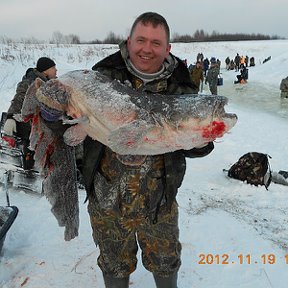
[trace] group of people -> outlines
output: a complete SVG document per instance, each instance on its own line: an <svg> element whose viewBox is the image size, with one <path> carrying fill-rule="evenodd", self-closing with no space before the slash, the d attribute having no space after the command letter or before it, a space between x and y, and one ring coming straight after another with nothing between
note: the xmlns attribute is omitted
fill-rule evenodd
<svg viewBox="0 0 288 288"><path fill-rule="evenodd" d="M189 69L190 73L191 79L193 82L197 87L197 93L199 92L200 88L203 83L204 82L209 85L209 89L212 95L217 95L218 91L218 80L220 73L220 68L221 64L220 60L213 57L212 57L209 62L208 58L204 58L202 53L197 54L197 60L196 65L193 66Z"/></svg>
<svg viewBox="0 0 288 288"><path fill-rule="evenodd" d="M179 240L178 209L176 198L178 190L182 183L186 168L186 158L203 157L209 154L214 148L213 142L187 151L181 150L161 155L149 156L143 155L141 164L134 156L130 155L129 161L122 162L120 157L108 147L97 141L87 136L83 143L82 171L88 202L88 208L94 241L100 250L98 264L102 271L106 288L127 288L129 284L129 276L136 268L138 246L142 251L142 261L144 266L148 271L152 272L157 288L177 288L177 277L181 262L181 244ZM181 59L171 53L170 36L170 30L165 18L155 12L147 12L139 16L132 25L130 33L126 40L119 45L119 51L105 58L94 65L92 69L133 88L147 93L174 94L194 94L199 92L199 80L192 79L187 68ZM8 111L8 118L4 126L5 133L9 135L25 133L24 137L28 140L30 125L27 129L22 127L24 123L16 121L13 117L21 111L21 107L27 90L30 84L39 76L44 82L57 77L56 63L52 59L42 56L38 61L35 68L29 68L17 88L16 94ZM216 76L220 73L215 57L212 60L205 81L209 84L212 94L217 94ZM59 133L59 126L62 130L62 121L50 119L54 125L47 124L52 133ZM105 204L106 195L110 195L113 200L109 205ZM203 73L197 72L203 82ZM199 62L195 66L200 69ZM47 122L44 118L43 123Z"/></svg>
<svg viewBox="0 0 288 288"><path fill-rule="evenodd" d="M251 66L255 66L255 61L254 57L249 58L246 54L246 56L240 56L238 52L234 58L235 59L230 59L230 58L228 55L225 60L226 68L228 70L234 70L237 72L243 67L245 66L247 68L248 66L253 67ZM250 60L250 65L249 63Z"/></svg>

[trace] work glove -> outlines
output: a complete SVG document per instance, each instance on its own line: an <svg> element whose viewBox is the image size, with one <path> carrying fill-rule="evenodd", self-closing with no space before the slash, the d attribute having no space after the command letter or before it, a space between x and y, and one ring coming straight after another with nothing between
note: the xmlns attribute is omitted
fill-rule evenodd
<svg viewBox="0 0 288 288"><path fill-rule="evenodd" d="M50 109L47 107L41 107L41 115L43 119L49 122L54 122L58 121L61 117L62 115L63 117L63 113L62 111L58 111L54 109ZM49 109L44 109L47 108Z"/></svg>
<svg viewBox="0 0 288 288"><path fill-rule="evenodd" d="M14 119L10 118L8 119L7 119L4 125L3 129L5 134L9 136L13 136L14 132L16 132L16 121Z"/></svg>

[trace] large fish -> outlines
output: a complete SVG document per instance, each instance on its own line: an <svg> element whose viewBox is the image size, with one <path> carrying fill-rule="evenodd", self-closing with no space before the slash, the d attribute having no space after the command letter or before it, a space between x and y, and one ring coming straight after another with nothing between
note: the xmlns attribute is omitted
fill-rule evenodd
<svg viewBox="0 0 288 288"><path fill-rule="evenodd" d="M238 117L234 114L226 113L224 107L227 103L227 97L212 95L171 95L149 94L135 90L115 80L111 80L98 72L90 70L76 70L65 74L58 79L45 82L38 79L28 91L26 98L35 99L34 94L41 107L52 116L68 115L75 119L72 123L78 123L66 131L64 135L65 142L70 145L76 145L88 135L108 146L118 154L141 155L156 155L183 149L187 150L199 146L223 136L235 125Z"/></svg>
<svg viewBox="0 0 288 288"><path fill-rule="evenodd" d="M206 95L171 95L149 94L135 90L115 80L111 80L98 72L87 70L79 70L66 73L57 79L44 82L37 78L30 87L26 94L21 113L25 122L32 118L32 128L30 136L30 148L35 151L34 158L37 165L41 167L44 175L43 191L52 205L51 209L58 221L59 225L65 227L65 240L70 240L78 235L79 221L79 213L75 162L73 146L78 144L88 135L108 146L117 153L127 155L150 155L161 154L181 149L189 149L199 146L223 136L235 125L238 117L234 114L226 113L224 107L227 102L227 98L222 96ZM73 125L62 135L58 127L55 132L51 126L57 119L63 119ZM43 119L53 121L48 125ZM66 119L68 114L70 120Z"/></svg>

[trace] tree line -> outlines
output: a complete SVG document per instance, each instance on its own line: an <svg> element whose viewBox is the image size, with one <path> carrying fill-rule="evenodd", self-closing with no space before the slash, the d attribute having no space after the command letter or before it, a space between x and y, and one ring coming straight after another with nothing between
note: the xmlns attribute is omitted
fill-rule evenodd
<svg viewBox="0 0 288 288"><path fill-rule="evenodd" d="M286 39L273 34L272 36L258 33L259 34L235 33L219 33L214 31L210 34L201 29L200 30L196 30L194 34L192 35L187 34L183 35L176 33L172 36L170 42L173 43L180 42L184 43L197 42L227 41L237 41L260 40L269 40ZM81 41L79 36L74 34L65 35L58 31L54 31L49 42L51 44L118 44L127 38L122 36L117 35L113 32L109 32L106 37L102 40L97 39L89 41ZM23 38L17 41L17 42L29 44L39 44L44 42L33 37L28 39ZM0 43L12 43L16 41L7 37L0 37Z"/></svg>

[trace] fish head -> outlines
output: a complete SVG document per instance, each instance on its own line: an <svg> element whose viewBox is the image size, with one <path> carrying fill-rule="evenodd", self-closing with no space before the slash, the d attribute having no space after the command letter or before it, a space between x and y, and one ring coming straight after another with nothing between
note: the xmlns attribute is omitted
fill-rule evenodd
<svg viewBox="0 0 288 288"><path fill-rule="evenodd" d="M208 102L211 101L214 103L206 106L206 108L203 113L202 117L199 118L202 122L200 126L202 130L201 132L203 139L207 139L207 141L214 141L215 139L223 137L225 133L231 130L237 122L238 118L236 114L226 112L225 107L228 102L228 97L216 95L212 95L206 99Z"/></svg>
<svg viewBox="0 0 288 288"><path fill-rule="evenodd" d="M196 132L197 140L202 139L203 143L209 142L221 137L233 128L237 121L237 115L233 113L229 113L225 111L225 106L228 102L228 98L224 96L214 95L192 95L188 97L184 95L177 99L177 105L175 110L181 111L181 113L171 113L171 118L175 124L174 125L181 134L188 135L192 131Z"/></svg>

